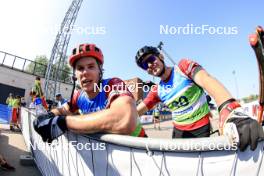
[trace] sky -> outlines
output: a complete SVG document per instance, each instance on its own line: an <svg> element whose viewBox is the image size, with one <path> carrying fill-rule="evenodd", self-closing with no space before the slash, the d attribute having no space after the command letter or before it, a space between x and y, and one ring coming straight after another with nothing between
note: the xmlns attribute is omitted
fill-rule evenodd
<svg viewBox="0 0 264 176"><path fill-rule="evenodd" d="M232 95L239 98L253 94L258 94L258 70L255 55L248 41L249 34L253 33L257 25L264 25L263 2L259 0L244 1L232 0L213 1L207 0L162 0L125 0L84 0L80 9L70 41L67 54L69 55L73 47L81 43L94 43L102 49L105 59L104 67L105 71L104 77L119 77L123 79L138 77L146 81L154 78L136 66L135 57L137 50L145 45L157 46L161 40L164 44L164 48L177 64L181 58L188 58L197 62L201 65L212 75L225 85ZM6 0L0 2L0 19L1 23L0 34L0 50L33 60L38 55L50 56L57 32L66 12L72 1L68 0ZM192 30L204 27L204 32L190 33L192 26ZM166 65L172 66L171 62L165 57ZM222 29L219 33L214 31ZM158 78L153 80L157 82Z"/></svg>

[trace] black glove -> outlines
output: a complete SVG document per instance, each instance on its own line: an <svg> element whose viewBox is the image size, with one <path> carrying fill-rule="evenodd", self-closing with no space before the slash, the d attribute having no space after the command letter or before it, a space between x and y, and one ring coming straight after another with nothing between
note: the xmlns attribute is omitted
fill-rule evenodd
<svg viewBox="0 0 264 176"><path fill-rule="evenodd" d="M33 123L35 131L41 136L43 141L46 142L50 143L55 139L62 135L67 129L66 123L65 116L55 116L52 112L48 112L50 113L40 115L35 119Z"/></svg>
<svg viewBox="0 0 264 176"><path fill-rule="evenodd" d="M249 144L251 150L255 150L257 146L257 144L260 139L264 139L264 133L262 127L258 122L242 112L241 113L241 108L237 108L239 109L234 110L230 117L227 121L226 123L234 123L236 127L239 138L239 147L241 151L244 151L247 147Z"/></svg>

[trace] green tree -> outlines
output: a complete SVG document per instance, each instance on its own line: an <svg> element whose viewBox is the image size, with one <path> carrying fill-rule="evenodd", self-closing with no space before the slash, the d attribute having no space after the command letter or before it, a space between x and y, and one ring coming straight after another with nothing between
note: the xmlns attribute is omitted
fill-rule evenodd
<svg viewBox="0 0 264 176"><path fill-rule="evenodd" d="M242 98L242 100L246 103L247 103L257 100L259 96L257 95L251 94L253 95L250 95L246 97Z"/></svg>
<svg viewBox="0 0 264 176"><path fill-rule="evenodd" d="M47 66L49 61L47 57L44 55L39 55L41 56L36 56L35 60L30 63L26 68L25 71L38 76L45 77ZM51 74L50 77L51 79L55 79L58 74L58 78L56 78L60 81L70 80L71 74L71 69L68 65L66 60L64 59L65 62L61 65L63 69L61 70L63 71L58 71L57 68L59 65L59 63L58 62L53 65L52 66L50 73Z"/></svg>
<svg viewBox="0 0 264 176"><path fill-rule="evenodd" d="M68 64L66 59L64 59L64 63L60 63L60 68L61 67L63 68L59 71L58 72L59 76L58 74L58 80L63 81L63 82L69 80L70 80L71 76L71 71L72 73L71 69ZM57 63L54 64L54 68L57 68L59 65L58 61Z"/></svg>
<svg viewBox="0 0 264 176"><path fill-rule="evenodd" d="M41 56L36 56L35 60L33 61L28 65L27 66L25 70L25 71L33 74L36 75L44 77L45 75L46 70L48 62L48 60L46 56L44 55L39 55Z"/></svg>

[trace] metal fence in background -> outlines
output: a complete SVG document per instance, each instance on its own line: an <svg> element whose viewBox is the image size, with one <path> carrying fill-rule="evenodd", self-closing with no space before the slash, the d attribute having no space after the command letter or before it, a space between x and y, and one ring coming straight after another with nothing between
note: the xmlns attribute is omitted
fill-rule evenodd
<svg viewBox="0 0 264 176"><path fill-rule="evenodd" d="M47 65L42 64L31 60L14 55L6 52L0 51L0 65L6 67L19 71L44 78L46 73ZM62 75L68 75L70 76L66 76L62 79L63 78L58 79L58 81L63 83L72 84L72 79L71 81L72 73L70 72L68 72L64 70L61 70ZM55 72L55 70L56 70L55 65L51 68L51 72ZM29 67L30 64L30 69Z"/></svg>

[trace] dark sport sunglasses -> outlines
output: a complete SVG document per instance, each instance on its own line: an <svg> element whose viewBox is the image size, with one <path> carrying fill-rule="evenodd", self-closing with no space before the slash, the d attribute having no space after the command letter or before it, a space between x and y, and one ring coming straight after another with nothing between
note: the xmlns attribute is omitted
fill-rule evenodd
<svg viewBox="0 0 264 176"><path fill-rule="evenodd" d="M157 59L155 55L152 55L150 56L146 59L141 62L141 67L142 69L147 70L148 68L148 63L152 63L153 62Z"/></svg>

